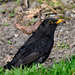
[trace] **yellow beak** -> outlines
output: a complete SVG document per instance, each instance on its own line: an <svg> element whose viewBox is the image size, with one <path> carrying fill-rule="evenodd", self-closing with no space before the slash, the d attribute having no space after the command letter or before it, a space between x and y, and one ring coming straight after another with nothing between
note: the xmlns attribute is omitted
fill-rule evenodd
<svg viewBox="0 0 75 75"><path fill-rule="evenodd" d="M60 19L56 22L54 23L58 24L65 21L64 19Z"/></svg>

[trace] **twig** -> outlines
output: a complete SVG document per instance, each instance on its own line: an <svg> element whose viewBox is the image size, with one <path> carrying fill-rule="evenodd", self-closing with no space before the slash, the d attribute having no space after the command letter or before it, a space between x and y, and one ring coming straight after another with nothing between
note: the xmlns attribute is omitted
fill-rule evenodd
<svg viewBox="0 0 75 75"><path fill-rule="evenodd" d="M28 8L28 0L24 0L25 7Z"/></svg>
<svg viewBox="0 0 75 75"><path fill-rule="evenodd" d="M57 13L54 9L47 4L42 0L41 1L45 4L52 10L56 13Z"/></svg>

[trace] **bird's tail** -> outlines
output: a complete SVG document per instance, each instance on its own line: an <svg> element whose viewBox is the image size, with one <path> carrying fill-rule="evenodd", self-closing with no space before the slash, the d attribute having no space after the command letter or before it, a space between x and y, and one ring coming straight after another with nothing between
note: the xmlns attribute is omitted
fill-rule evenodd
<svg viewBox="0 0 75 75"><path fill-rule="evenodd" d="M12 69L11 62L8 63L2 67L5 69L9 69L10 71L11 67Z"/></svg>

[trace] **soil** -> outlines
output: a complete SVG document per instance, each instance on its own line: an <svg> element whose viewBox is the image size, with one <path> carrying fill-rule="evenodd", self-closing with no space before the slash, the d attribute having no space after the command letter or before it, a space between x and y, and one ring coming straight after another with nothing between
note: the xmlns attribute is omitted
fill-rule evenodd
<svg viewBox="0 0 75 75"><path fill-rule="evenodd" d="M8 11L4 12L0 12L0 66L2 66L12 59L13 58L15 54L18 50L23 44L32 34L30 35L25 34L18 30L13 23L13 21L15 22L19 22L24 15L22 13L22 16L19 16L20 12L24 11L23 10L20 4L17 5L13 2L9 2L7 3L3 6L1 3L0 7L0 11L3 10L7 9L8 7L9 13ZM66 58L66 55L70 57L71 56L75 54L75 12L72 12L72 10L75 11L75 9L71 9L69 10L68 8L68 11L65 11L65 14L63 12L63 15L67 15L65 16L71 17L71 19L68 19L64 22L66 23L61 23L57 28L55 32L54 39L55 43L54 41L54 45L52 51L50 55L44 63L45 66L50 66L53 62L53 60L56 60L58 62L61 58L64 59ZM15 15L15 16L11 18L9 15L9 14L13 8L14 9L16 8L19 7L18 11ZM52 15L47 15L46 18L49 17L53 16L57 17L59 17L57 16L61 14L56 15L58 14L50 14ZM43 17L43 13L42 15L41 19ZM6 26L5 23L8 23ZM18 17L20 18L15 18ZM71 0L67 0L69 1ZM65 8L63 9L65 10ZM61 13L62 15L62 11ZM26 20L25 18L24 20Z"/></svg>

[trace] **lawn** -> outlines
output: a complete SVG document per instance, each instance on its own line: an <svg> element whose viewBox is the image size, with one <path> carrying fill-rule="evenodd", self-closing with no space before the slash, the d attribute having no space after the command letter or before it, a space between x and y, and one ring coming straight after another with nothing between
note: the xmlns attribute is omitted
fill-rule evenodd
<svg viewBox="0 0 75 75"><path fill-rule="evenodd" d="M15 69L17 68L14 68L10 70L6 69L8 70L3 71L3 68L0 68L0 75L75 75L75 56L72 56L70 60L67 56L67 59L65 61L61 59L59 62L60 63L56 63L54 60L54 65L53 63L52 67L46 67L46 68L41 64L33 65L33 66L29 68L25 67L23 70L22 67Z"/></svg>

